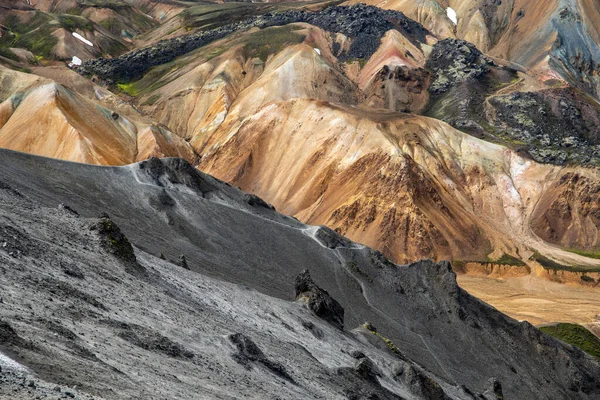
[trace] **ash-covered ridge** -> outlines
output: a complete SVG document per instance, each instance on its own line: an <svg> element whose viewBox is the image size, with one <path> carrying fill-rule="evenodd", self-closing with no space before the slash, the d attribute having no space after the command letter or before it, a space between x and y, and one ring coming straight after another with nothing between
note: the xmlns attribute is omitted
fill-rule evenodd
<svg viewBox="0 0 600 400"><path fill-rule="evenodd" d="M79 398L180 398L219 397L362 398L472 399L477 398L557 398L592 399L600 396L600 366L593 358L540 332L530 324L517 322L459 289L450 264L425 261L406 266L393 265L379 253L323 228L307 226L275 212L269 205L194 169L179 159L155 159L125 167L98 167L53 160L2 150L0 160L0 227L2 354L25 368L2 375L6 383L0 387L23 398L36 398L53 384ZM175 263L183 255L189 270ZM133 245L134 259L127 244Z"/></svg>

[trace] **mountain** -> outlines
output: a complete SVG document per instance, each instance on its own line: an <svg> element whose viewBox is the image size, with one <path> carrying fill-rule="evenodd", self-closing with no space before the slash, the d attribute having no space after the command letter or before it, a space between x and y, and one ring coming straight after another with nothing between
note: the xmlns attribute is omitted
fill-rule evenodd
<svg viewBox="0 0 600 400"><path fill-rule="evenodd" d="M55 390L77 398L171 398L277 396L316 398L438 398L442 399L507 398L597 398L599 391L600 364L592 357L537 330L528 323L514 321L459 288L449 263L425 261L403 266L392 264L380 253L346 239L328 228L308 226L275 212L266 202L197 171L182 159L153 159L129 166L107 168L59 161L2 150L0 161L1 201L0 234L3 281L1 321L3 394L16 392L25 399Z"/></svg>
<svg viewBox="0 0 600 400"><path fill-rule="evenodd" d="M537 251L565 264L597 269L598 261L563 250L576 249L593 253L598 247L595 233L598 225L588 211L576 210L561 223L544 218L555 190L565 173L586 177L592 185L599 178L594 170L576 165L596 165L599 159L595 142L600 110L594 102L566 84L550 89L530 75L492 61L472 45L453 39L438 41L400 13L363 7L327 9L317 14L285 12L191 36L161 42L162 52L151 46L118 59L95 60L84 65L85 71L107 77L134 73L135 66L159 65L129 85L142 111L186 138L201 158L200 169L265 198L282 211L310 223L325 224L358 241L381 250L399 263L425 257L466 261L496 261L505 253L526 261ZM352 21L371 19L374 12L385 22L379 27L355 26ZM230 37L227 32L255 25L266 27L261 30L242 31ZM286 21L306 21L278 27ZM151 60L148 64L137 62L138 57ZM378 36L381 45L369 45ZM360 52L365 61L355 61Z"/></svg>
<svg viewBox="0 0 600 400"><path fill-rule="evenodd" d="M365 3L388 9L402 11L408 16L421 23L441 38L455 37L469 41L491 56L512 62L515 68L522 68L550 84L556 79L563 79L582 90L587 91L598 99L599 81L597 67L600 57L598 46L600 38L600 11L591 0L555 0L540 2L532 2L521 0L494 1L484 0L456 0L444 1L434 0L412 1L402 0L384 1L374 0ZM456 23L449 18L448 7L457 15ZM346 4L355 4L354 0Z"/></svg>
<svg viewBox="0 0 600 400"><path fill-rule="evenodd" d="M0 1L0 148L0 224L0 257L5 262L0 327L0 364L3 372L0 396L47 397L55 390L80 398L226 398L230 397L293 398L598 398L598 362L579 350L541 333L529 323L564 327L563 322L582 324L597 334L600 275L599 213L600 119L596 65L600 48L595 4L576 0L535 3L520 1L391 1L372 5L329 2L194 2L175 0L120 0ZM577 344L590 333L570 327L560 338Z"/></svg>
<svg viewBox="0 0 600 400"><path fill-rule="evenodd" d="M180 137L132 112L128 115L122 115L51 80L45 79L32 80L25 74L8 70L0 67L0 79L10 88L13 84L17 90L0 104L0 146L29 153L95 164L120 165L146 159L152 156L180 156L192 161L195 156L190 146ZM103 91L96 91L94 96L104 97Z"/></svg>

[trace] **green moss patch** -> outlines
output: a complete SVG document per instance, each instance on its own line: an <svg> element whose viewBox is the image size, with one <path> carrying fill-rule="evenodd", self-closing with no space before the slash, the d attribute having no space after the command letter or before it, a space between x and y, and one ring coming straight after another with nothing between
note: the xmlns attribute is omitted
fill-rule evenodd
<svg viewBox="0 0 600 400"><path fill-rule="evenodd" d="M600 360L600 339L587 329L580 325L569 323L560 323L552 326L540 327L540 330L558 339L577 347Z"/></svg>
<svg viewBox="0 0 600 400"><path fill-rule="evenodd" d="M575 249L567 249L567 251L586 257L596 259L600 259L600 252L596 251L586 251Z"/></svg>
<svg viewBox="0 0 600 400"><path fill-rule="evenodd" d="M554 261L540 254L539 252L535 251L533 255L529 259L536 261L546 269L553 270L560 270L576 272L600 272L600 268L596 267L592 267L576 265L570 266L564 265Z"/></svg>
<svg viewBox="0 0 600 400"><path fill-rule="evenodd" d="M504 253L499 259L495 260L490 260L490 262L503 265L518 266L525 266L526 264L521 260L508 254Z"/></svg>

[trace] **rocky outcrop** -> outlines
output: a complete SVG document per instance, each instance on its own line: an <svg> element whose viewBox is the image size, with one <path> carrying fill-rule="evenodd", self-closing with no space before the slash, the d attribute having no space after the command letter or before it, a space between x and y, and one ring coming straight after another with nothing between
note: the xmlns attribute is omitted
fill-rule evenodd
<svg viewBox="0 0 600 400"><path fill-rule="evenodd" d="M317 286L313 281L307 269L305 270L296 278L295 287L295 296L296 300L301 300L306 303L307 307L319 317L330 323L340 329L344 328L344 308L324 290Z"/></svg>
<svg viewBox="0 0 600 400"><path fill-rule="evenodd" d="M485 56L472 44L462 40L450 39L446 39L437 43L434 47L426 63L426 68L432 72L434 77L429 87L429 91L433 94L441 94L446 92L452 87L469 79L477 79L488 72L494 64L490 59Z"/></svg>

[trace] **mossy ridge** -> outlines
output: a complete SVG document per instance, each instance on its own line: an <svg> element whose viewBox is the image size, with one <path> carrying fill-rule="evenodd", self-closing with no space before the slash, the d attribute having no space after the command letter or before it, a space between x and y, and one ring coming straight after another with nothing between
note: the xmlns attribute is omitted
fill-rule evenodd
<svg viewBox="0 0 600 400"><path fill-rule="evenodd" d="M253 33L236 38L222 45L212 43L202 47L172 61L152 68L139 80L127 83L121 82L117 84L120 90L132 96L148 95L158 89L177 79L180 75L172 73L187 65L192 60L202 59L204 63L207 62L238 46L243 46L246 57L255 57L265 61L270 54L275 54L283 49L287 44L302 43L305 36L296 32L294 32L303 28L296 26L266 28ZM155 98L154 102L159 99Z"/></svg>
<svg viewBox="0 0 600 400"><path fill-rule="evenodd" d="M291 25L281 27L271 27L259 30L243 38L239 41L245 43L244 48L245 55L249 58L258 58L266 62L269 56L279 52L287 45L298 44L304 42L305 36L297 32L302 27Z"/></svg>
<svg viewBox="0 0 600 400"><path fill-rule="evenodd" d="M72 32L77 30L88 31L92 30L93 26L91 22L87 18L66 14L57 15L60 26Z"/></svg>
<svg viewBox="0 0 600 400"><path fill-rule="evenodd" d="M504 265L517 266L525 266L526 264L521 260L508 254L504 253L503 253L501 257L496 260L488 259L488 262L496 264Z"/></svg>
<svg viewBox="0 0 600 400"><path fill-rule="evenodd" d="M297 9L309 9L318 10L343 3L343 0L328 0L324 1L294 2L264 3L230 2L196 5L190 7L182 12L184 27L189 30L194 29L208 30L216 28L224 25L232 21L242 21L250 17L261 15L271 12L279 12Z"/></svg>
<svg viewBox="0 0 600 400"><path fill-rule="evenodd" d="M372 334L380 338L388 347L392 352L398 355L402 354L400 351L390 339L384 336L377 332L377 330L371 323L367 322L363 324L362 323L361 327L366 329Z"/></svg>
<svg viewBox="0 0 600 400"><path fill-rule="evenodd" d="M530 258L530 260L534 260L544 267L545 269L559 271L584 272L600 272L600 267L592 267L577 265L569 266L561 264L550 259L544 256L537 251L534 251L533 255Z"/></svg>
<svg viewBox="0 0 600 400"><path fill-rule="evenodd" d="M573 248L570 248L565 250L585 257L595 259L600 259L600 251L589 251L581 250Z"/></svg>
<svg viewBox="0 0 600 400"><path fill-rule="evenodd" d="M569 323L560 323L551 326L539 327L540 330L564 342L577 347L600 360L600 339L591 332L581 325Z"/></svg>

